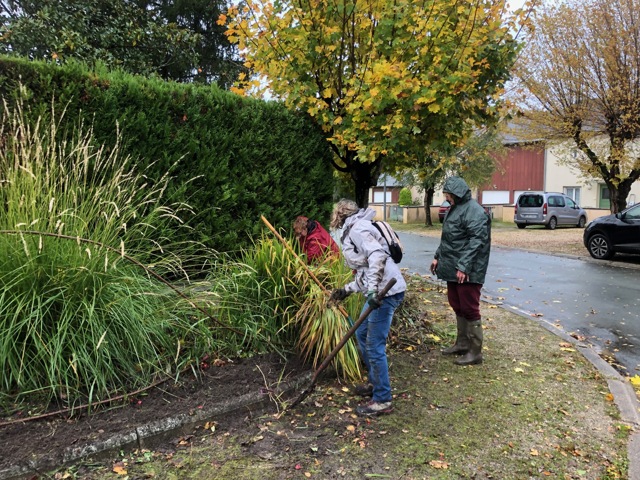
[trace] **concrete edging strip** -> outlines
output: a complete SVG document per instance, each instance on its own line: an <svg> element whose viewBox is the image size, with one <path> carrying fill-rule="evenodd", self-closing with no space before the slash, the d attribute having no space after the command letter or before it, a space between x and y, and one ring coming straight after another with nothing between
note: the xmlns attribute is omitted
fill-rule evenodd
<svg viewBox="0 0 640 480"><path fill-rule="evenodd" d="M10 480L31 477L36 473L41 474L49 470L54 469L92 455L106 455L127 448L146 448L154 443L175 435L181 430L191 430L196 424L212 420L226 414L245 408L257 408L262 404L267 404L273 401L272 396L280 397L299 390L302 385L307 383L311 380L313 372L307 372L287 382L280 384L276 390L268 392L252 392L210 407L197 410L193 415L182 414L162 419L137 427L133 431L123 432L106 439L76 447L68 447L63 453L61 458L41 457L28 461L21 465L16 465L0 471L0 480Z"/></svg>

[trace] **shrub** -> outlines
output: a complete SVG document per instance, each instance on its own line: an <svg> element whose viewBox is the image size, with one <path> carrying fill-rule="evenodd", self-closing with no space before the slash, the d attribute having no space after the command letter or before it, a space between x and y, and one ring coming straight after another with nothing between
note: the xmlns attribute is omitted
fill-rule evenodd
<svg viewBox="0 0 640 480"><path fill-rule="evenodd" d="M67 114L58 120L60 140L65 141L68 128L80 118L87 124L92 124L95 140L108 152L117 146L122 155L135 158L139 169L153 182L159 182L172 167L172 179L166 186L174 199L190 205L196 215L183 218L193 227L190 237L220 251L234 251L250 247L262 230L260 215L267 215L276 226L286 226L300 214L326 222L331 209L334 181L331 164L332 154L325 136L304 113L288 111L281 103L245 98L215 87L166 82L156 78L149 79L106 70L88 71L83 65L71 64L60 67L50 64L0 56L0 94L9 102L26 101L34 113L28 117L33 121L50 114L52 103L59 113L66 109Z"/></svg>
<svg viewBox="0 0 640 480"><path fill-rule="evenodd" d="M281 345L287 351L296 351L315 368L337 344L350 327L349 321L335 308L327 305L326 296L313 281L294 253L292 248L287 248L273 238L263 237L253 247L244 252L242 262L232 262L216 266L211 273L212 294L216 299L216 316L237 328L246 328L249 333L247 345L254 350L264 350L266 346ZM309 267L322 284L330 289L345 284L352 274L342 261L328 260L322 264ZM332 364L338 375L349 380L359 379L361 375L357 347L354 339L345 345ZM361 296L352 295L344 303L345 309L353 315L359 313L363 303Z"/></svg>
<svg viewBox="0 0 640 480"><path fill-rule="evenodd" d="M398 204L402 206L406 206L414 204L413 203L412 194L410 189L406 187L404 187L400 190L399 195L399 197Z"/></svg>

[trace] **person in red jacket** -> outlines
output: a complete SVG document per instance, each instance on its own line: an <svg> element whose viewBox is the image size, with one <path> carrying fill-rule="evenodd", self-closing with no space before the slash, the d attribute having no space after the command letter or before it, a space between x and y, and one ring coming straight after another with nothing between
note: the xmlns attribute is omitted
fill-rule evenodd
<svg viewBox="0 0 640 480"><path fill-rule="evenodd" d="M329 251L336 256L339 254L339 247L327 231L319 222L309 219L304 216L297 216L293 223L294 234L298 240L303 251L306 255L309 262L321 260Z"/></svg>

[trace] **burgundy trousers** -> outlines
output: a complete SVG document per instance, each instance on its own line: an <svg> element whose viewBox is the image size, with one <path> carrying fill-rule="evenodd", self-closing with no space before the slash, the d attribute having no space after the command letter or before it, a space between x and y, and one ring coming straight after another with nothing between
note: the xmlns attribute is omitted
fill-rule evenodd
<svg viewBox="0 0 640 480"><path fill-rule="evenodd" d="M448 301L457 316L461 316L469 321L481 320L480 309L480 297L482 284L474 283L465 283L447 282L447 291Z"/></svg>

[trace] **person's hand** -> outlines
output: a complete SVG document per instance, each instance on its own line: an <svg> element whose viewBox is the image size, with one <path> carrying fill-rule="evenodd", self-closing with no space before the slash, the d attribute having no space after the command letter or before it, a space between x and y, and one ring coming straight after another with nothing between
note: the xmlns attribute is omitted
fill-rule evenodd
<svg viewBox="0 0 640 480"><path fill-rule="evenodd" d="M438 260L436 259L434 259L431 264L430 266L430 270L433 275L436 275L437 268L438 264Z"/></svg>
<svg viewBox="0 0 640 480"><path fill-rule="evenodd" d="M334 289L331 293L330 297L330 301L335 303L343 300L350 295L349 294L344 288L337 288L339 289Z"/></svg>
<svg viewBox="0 0 640 480"><path fill-rule="evenodd" d="M377 292L373 291L368 291L367 294L367 304L374 309L376 309L380 307L382 303L378 300L377 296Z"/></svg>
<svg viewBox="0 0 640 480"><path fill-rule="evenodd" d="M457 270L456 274L457 282L459 283L463 283L468 282L469 278L468 274L465 273L459 270Z"/></svg>

